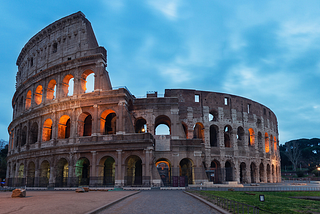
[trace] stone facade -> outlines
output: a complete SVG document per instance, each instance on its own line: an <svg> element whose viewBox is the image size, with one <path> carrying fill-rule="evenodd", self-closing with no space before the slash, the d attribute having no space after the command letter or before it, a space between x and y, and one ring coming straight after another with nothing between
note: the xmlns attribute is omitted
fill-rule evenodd
<svg viewBox="0 0 320 214"><path fill-rule="evenodd" d="M112 88L107 69L107 51L99 46L90 23L80 11L54 22L32 37L23 48L17 60L18 71L16 81L16 91L13 98L13 119L8 128L10 136L9 145L7 178L9 185L46 186L76 186L80 185L103 186L158 186L163 185L180 186L198 184L208 181L219 183L234 181L241 183L280 182L280 163L277 119L274 113L264 105L242 97L222 93L180 89L166 89L163 97L158 97L156 92L148 93L146 98L137 98L126 88ZM94 74L94 91L86 92L88 76ZM168 129L169 135L156 135L159 124Z"/></svg>

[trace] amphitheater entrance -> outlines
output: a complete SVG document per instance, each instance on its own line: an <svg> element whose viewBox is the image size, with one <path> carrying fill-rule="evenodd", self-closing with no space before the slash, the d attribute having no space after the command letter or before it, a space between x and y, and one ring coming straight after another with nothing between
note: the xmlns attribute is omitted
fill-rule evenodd
<svg viewBox="0 0 320 214"><path fill-rule="evenodd" d="M219 161L215 160L213 160L210 165L210 169L206 171L209 182L210 181L214 183L222 183L221 168Z"/></svg>
<svg viewBox="0 0 320 214"><path fill-rule="evenodd" d="M115 182L115 162L114 158L110 157L111 156L106 156L101 159L99 165L100 165L99 172L99 180L103 179L102 180L102 185L105 186L114 186Z"/></svg>
<svg viewBox="0 0 320 214"><path fill-rule="evenodd" d="M157 170L161 179L163 187L164 186L170 186L171 184L171 165L167 159L161 158L156 163Z"/></svg>
<svg viewBox="0 0 320 214"><path fill-rule="evenodd" d="M26 185L26 186L31 187L35 186L34 185L35 175L35 166L34 162L30 162L28 166L27 178Z"/></svg>
<svg viewBox="0 0 320 214"><path fill-rule="evenodd" d="M90 177L90 163L88 159L83 157L84 158L80 158L76 163L75 174L78 179L78 185L89 185Z"/></svg>
<svg viewBox="0 0 320 214"><path fill-rule="evenodd" d="M250 168L251 182L252 183L256 183L257 182L256 175L256 171L257 173L256 169L256 165L253 163L251 163Z"/></svg>
<svg viewBox="0 0 320 214"><path fill-rule="evenodd" d="M243 161L240 165L240 183L246 183L246 165Z"/></svg>
<svg viewBox="0 0 320 214"><path fill-rule="evenodd" d="M187 184L193 184L193 168L193 164L191 160L187 158L185 158L181 160L179 165L180 169L180 176L183 177L185 177L185 184L187 187ZM180 186L183 186L181 177L180 179Z"/></svg>
<svg viewBox="0 0 320 214"><path fill-rule="evenodd" d="M68 170L69 168L67 160L64 158L62 158L58 161L57 166L56 173L55 186L58 187L63 187L67 186L68 174L69 173Z"/></svg>
<svg viewBox="0 0 320 214"><path fill-rule="evenodd" d="M270 166L271 165L267 164L267 182L270 183L271 181L271 174L270 176L271 173Z"/></svg>
<svg viewBox="0 0 320 214"><path fill-rule="evenodd" d="M129 156L126 161L126 167L127 169L125 179L125 185L128 186L138 186L142 185L142 163L141 159L137 156L135 155L131 155L133 156Z"/></svg>
<svg viewBox="0 0 320 214"><path fill-rule="evenodd" d="M40 171L39 186L42 187L47 187L49 183L50 173L50 166L49 162L45 160L45 161L42 162L40 167Z"/></svg>
<svg viewBox="0 0 320 214"><path fill-rule="evenodd" d="M228 181L233 181L233 171L231 163L228 161L225 163L225 180Z"/></svg>
<svg viewBox="0 0 320 214"><path fill-rule="evenodd" d="M260 182L265 182L264 177L264 167L263 163L260 163L259 170L259 174Z"/></svg>

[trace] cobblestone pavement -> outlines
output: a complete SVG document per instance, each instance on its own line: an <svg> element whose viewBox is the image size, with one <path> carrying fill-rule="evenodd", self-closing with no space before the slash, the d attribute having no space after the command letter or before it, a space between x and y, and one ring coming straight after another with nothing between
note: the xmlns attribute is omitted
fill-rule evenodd
<svg viewBox="0 0 320 214"><path fill-rule="evenodd" d="M218 212L196 199L186 194L182 191L174 190L170 190L164 191L143 191L120 202L100 212L104 214L114 214L112 213L121 214L125 214L129 213L136 214L150 214L148 213L157 214L162 214L166 213L170 214L183 213L185 214L190 213L218 213Z"/></svg>

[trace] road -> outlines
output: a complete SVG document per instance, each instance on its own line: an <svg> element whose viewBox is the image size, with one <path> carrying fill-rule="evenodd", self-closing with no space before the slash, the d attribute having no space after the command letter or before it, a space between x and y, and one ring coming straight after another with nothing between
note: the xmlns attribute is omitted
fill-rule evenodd
<svg viewBox="0 0 320 214"><path fill-rule="evenodd" d="M196 199L186 194L181 191L175 190L160 191L153 190L155 191L143 191L120 202L100 212L100 213L111 214L126 214L130 213L135 214L165 214L165 213L169 214L182 213L186 214L190 213L218 213L218 212Z"/></svg>

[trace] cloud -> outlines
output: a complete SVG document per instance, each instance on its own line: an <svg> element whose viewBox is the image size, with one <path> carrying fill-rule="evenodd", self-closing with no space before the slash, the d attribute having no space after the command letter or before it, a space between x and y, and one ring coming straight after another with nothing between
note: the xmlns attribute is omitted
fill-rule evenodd
<svg viewBox="0 0 320 214"><path fill-rule="evenodd" d="M160 73L163 77L167 78L170 82L175 83L182 83L190 80L190 75L188 71L184 70L179 67L172 66L174 67L163 67L160 69Z"/></svg>
<svg viewBox="0 0 320 214"><path fill-rule="evenodd" d="M178 12L179 0L165 0L159 1L152 0L148 1L149 5L153 7L156 10L161 13L167 18L171 20L174 20L178 18Z"/></svg>

